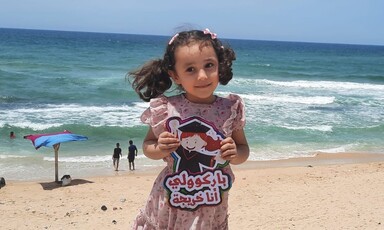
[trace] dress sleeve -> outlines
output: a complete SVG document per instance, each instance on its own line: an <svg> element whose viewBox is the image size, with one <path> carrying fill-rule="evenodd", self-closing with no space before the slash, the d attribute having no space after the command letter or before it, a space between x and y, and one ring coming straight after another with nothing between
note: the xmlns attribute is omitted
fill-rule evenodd
<svg viewBox="0 0 384 230"><path fill-rule="evenodd" d="M141 116L141 121L146 124L150 125L153 131L157 138L165 129L165 123L168 116L168 101L166 97L162 95L161 97L151 99L149 108L146 109Z"/></svg>
<svg viewBox="0 0 384 230"><path fill-rule="evenodd" d="M246 122L245 115L245 109L244 102L240 96L234 94L230 94L228 97L232 105L231 106L231 114L228 120L224 123L223 128L224 133L228 136L231 136L233 131L240 130L244 128Z"/></svg>

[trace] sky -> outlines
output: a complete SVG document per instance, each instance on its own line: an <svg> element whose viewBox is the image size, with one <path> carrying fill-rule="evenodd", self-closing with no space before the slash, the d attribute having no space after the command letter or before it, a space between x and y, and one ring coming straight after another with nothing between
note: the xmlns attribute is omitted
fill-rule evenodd
<svg viewBox="0 0 384 230"><path fill-rule="evenodd" d="M207 28L224 38L283 41L293 41L352 44L384 45L384 0L236 0L193 0L189 1L175 0L0 0L0 28L17 28L116 33L162 35L171 36L181 29L203 29Z"/></svg>

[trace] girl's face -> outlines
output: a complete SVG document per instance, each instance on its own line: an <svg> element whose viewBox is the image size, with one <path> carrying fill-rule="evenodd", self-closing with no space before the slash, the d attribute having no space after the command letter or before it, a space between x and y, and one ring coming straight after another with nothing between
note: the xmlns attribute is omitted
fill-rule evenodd
<svg viewBox="0 0 384 230"><path fill-rule="evenodd" d="M214 50L211 46L205 46L201 47L199 43L192 43L189 45L178 47L175 51L175 59L176 61L174 71L169 71L170 76L172 77L175 83L181 85L185 91L188 100L195 103L204 103L206 104L211 103L215 100L215 96L213 94L219 82L218 67L219 64L217 56Z"/></svg>

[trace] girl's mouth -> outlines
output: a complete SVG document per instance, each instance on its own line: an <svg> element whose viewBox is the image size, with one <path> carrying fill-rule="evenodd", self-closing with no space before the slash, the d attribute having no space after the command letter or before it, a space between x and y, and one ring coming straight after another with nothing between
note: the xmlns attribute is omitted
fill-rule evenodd
<svg viewBox="0 0 384 230"><path fill-rule="evenodd" d="M210 86L212 84L210 82L209 84L194 86L197 88L205 88Z"/></svg>

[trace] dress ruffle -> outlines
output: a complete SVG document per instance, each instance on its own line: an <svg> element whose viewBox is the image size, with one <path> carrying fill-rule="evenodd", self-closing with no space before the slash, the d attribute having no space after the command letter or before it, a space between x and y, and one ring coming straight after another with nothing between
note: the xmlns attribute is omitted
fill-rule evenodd
<svg viewBox="0 0 384 230"><path fill-rule="evenodd" d="M160 133L164 131L164 124L165 124L168 117L168 105L167 107L168 102L167 98L163 95L159 96L161 97L151 99L150 102L149 108L147 108L141 116L141 120L142 122L151 126L153 131L157 138L160 134Z"/></svg>
<svg viewBox="0 0 384 230"><path fill-rule="evenodd" d="M231 95L228 95L227 99L229 99L233 104L230 109L231 109L231 114L229 118L229 119L224 123L222 128L225 136L231 136L233 131L240 130L241 128L242 130L245 125L245 114L244 103L242 99L242 98L237 95L233 94L229 94Z"/></svg>

